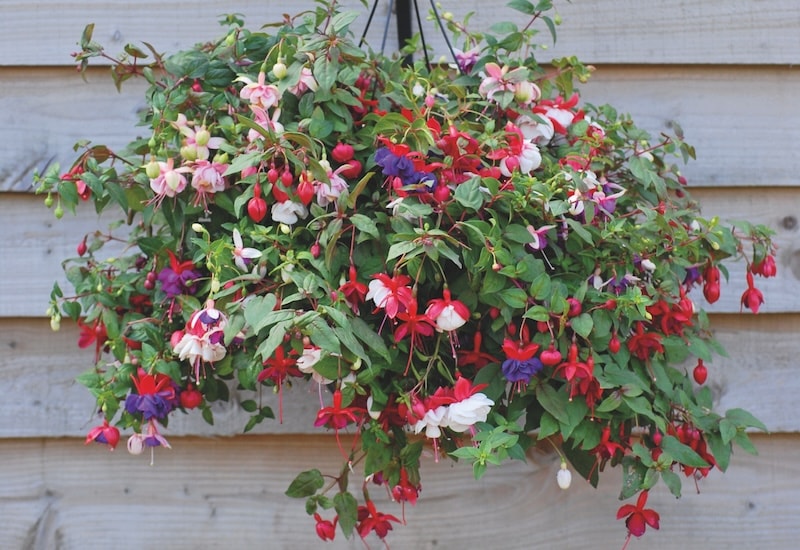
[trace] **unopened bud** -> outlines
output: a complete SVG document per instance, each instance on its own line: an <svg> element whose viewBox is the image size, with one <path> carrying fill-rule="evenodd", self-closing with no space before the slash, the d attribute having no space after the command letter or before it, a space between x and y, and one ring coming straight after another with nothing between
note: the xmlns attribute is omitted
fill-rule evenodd
<svg viewBox="0 0 800 550"><path fill-rule="evenodd" d="M285 78L288 72L286 65L282 62L277 62L272 66L272 71L275 77L279 80Z"/></svg>
<svg viewBox="0 0 800 550"><path fill-rule="evenodd" d="M566 490L570 487L572 478L571 473L567 466L566 462L562 461L561 464L560 469L557 473L557 481L558 485L562 490Z"/></svg>

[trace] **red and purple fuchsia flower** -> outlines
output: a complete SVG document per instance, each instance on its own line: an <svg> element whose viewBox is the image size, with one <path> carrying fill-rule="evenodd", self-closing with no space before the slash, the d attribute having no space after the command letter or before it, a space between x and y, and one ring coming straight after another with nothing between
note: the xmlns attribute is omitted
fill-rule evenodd
<svg viewBox="0 0 800 550"><path fill-rule="evenodd" d="M320 398L311 425L334 432L343 468L323 475L316 469L301 473L289 496L303 498L321 540L333 540L336 530L382 540L400 519L378 510L365 485L379 484L394 501L416 503L420 489L420 465L425 456L451 456L472 465L476 476L509 458L524 459L527 447L547 438L561 454L560 486L570 485L567 462L592 484L605 465L625 464L624 497L639 500L618 510L632 538L658 526L658 515L645 507L651 479L667 480L674 470L697 480L726 462L732 432L737 443L757 421L712 418L697 387L713 372L702 364L717 348L691 290L713 303L719 300L724 258L741 258L749 265L740 307L757 313L764 302L755 278L776 275L775 250L766 227L731 228L702 218L672 157L694 155L680 136L648 136L609 106L582 105L574 85L592 72L573 57L554 69L537 63L541 44L529 42L536 32L502 36L471 33L457 21L446 24L466 53L456 53L453 65L402 64L350 43L349 17L324 0L317 8L319 26L290 17L257 40L237 25L215 45L154 63L144 121L153 135L134 140L124 158L101 146L86 148L63 180L56 172L42 187L71 209L91 198L99 211L119 205L126 228L126 252L104 261L95 252L120 236L99 232L82 240L66 277L77 290L71 298L56 287L50 299L53 326L68 314L80 328L79 345L95 351L94 369L83 378L105 417L85 438L113 449L121 438L117 426L135 430L126 443L131 454L170 446L159 430L176 410L200 409L209 422L214 404L235 390L250 418L244 431L270 416L284 421L283 403L296 381L310 381L312 390L291 393ZM198 62L204 67L224 66L236 69L196 77ZM679 360L697 354L693 380ZM521 8L529 26L548 16ZM122 58L120 66L139 76L142 67ZM362 494L347 485L363 472Z"/></svg>
<svg viewBox="0 0 800 550"><path fill-rule="evenodd" d="M177 386L169 376L160 373L150 374L140 368L132 378L135 392L131 392L125 400L125 408L126 412L136 417L140 417L146 425L144 433L135 433L129 439L127 444L129 452L133 454L140 454L145 447L151 448L151 463L152 461L152 448L159 446L170 448L169 442L159 433L156 421L164 421L167 417L180 403Z"/></svg>
<svg viewBox="0 0 800 550"><path fill-rule="evenodd" d="M503 343L502 349L506 356L501 366L502 372L506 379L517 387L520 392L524 391L531 379L543 369L543 364L539 358L535 357L540 347L538 344L528 342L516 341L506 338Z"/></svg>

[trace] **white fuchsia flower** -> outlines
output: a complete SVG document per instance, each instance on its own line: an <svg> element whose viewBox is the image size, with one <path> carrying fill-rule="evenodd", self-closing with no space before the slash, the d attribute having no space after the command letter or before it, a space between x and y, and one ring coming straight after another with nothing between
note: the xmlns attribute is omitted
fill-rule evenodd
<svg viewBox="0 0 800 550"><path fill-rule="evenodd" d="M448 288L443 290L443 298L430 300L425 314L434 321L439 332L450 332L459 328L465 324L470 316L470 312L466 305L461 301L451 299L451 294Z"/></svg>
<svg viewBox="0 0 800 550"><path fill-rule="evenodd" d="M207 300L205 308L194 312L187 323L181 337L173 348L173 352L178 355L180 360L187 360L194 366L196 382L200 377L200 367L202 363L212 364L224 358L227 352L223 342L224 330L227 323L227 317L220 311L214 308L213 300Z"/></svg>
<svg viewBox="0 0 800 550"><path fill-rule="evenodd" d="M247 248L243 247L243 243L241 235L238 229L234 229L233 234L234 252L233 250L234 261L237 267L242 271L247 271L250 260L260 257L262 253L258 250L253 248Z"/></svg>
<svg viewBox="0 0 800 550"><path fill-rule="evenodd" d="M447 417L447 427L457 432L464 432L479 422L485 422L491 409L495 402L488 398L485 394L478 392L461 401L453 403L448 406Z"/></svg>
<svg viewBox="0 0 800 550"><path fill-rule="evenodd" d="M266 73L262 71L258 73L257 82L245 76L238 77L235 81L244 82L245 86L241 89L240 94L241 98L250 102L251 106L259 107L265 110L270 108L277 104L280 98L280 94L278 88L274 85L270 84L266 84Z"/></svg>
<svg viewBox="0 0 800 550"><path fill-rule="evenodd" d="M298 222L299 219L304 218L308 216L308 209L301 203L287 200L282 202L277 202L273 204L271 209L273 221L286 224L291 226Z"/></svg>
<svg viewBox="0 0 800 550"><path fill-rule="evenodd" d="M565 461L562 461L558 472L556 477L558 486L563 490L570 488L572 477L570 470L569 470Z"/></svg>
<svg viewBox="0 0 800 550"><path fill-rule="evenodd" d="M191 171L191 168L184 166L177 168L174 167L174 159L170 158L165 162L158 162L159 170L159 174L156 178L150 179L150 187L156 195L156 200L160 200L166 197L172 198L184 190L188 184L186 178L183 174Z"/></svg>

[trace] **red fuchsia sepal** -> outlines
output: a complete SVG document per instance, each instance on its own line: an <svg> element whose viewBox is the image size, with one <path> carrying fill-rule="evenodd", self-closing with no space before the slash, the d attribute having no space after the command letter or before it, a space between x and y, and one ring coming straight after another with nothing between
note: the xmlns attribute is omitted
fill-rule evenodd
<svg viewBox="0 0 800 550"><path fill-rule="evenodd" d="M87 435L85 442L87 444L94 442L107 445L112 452L116 447L120 439L120 434L119 429L114 426L109 425L108 421L105 419L102 425L94 427Z"/></svg>

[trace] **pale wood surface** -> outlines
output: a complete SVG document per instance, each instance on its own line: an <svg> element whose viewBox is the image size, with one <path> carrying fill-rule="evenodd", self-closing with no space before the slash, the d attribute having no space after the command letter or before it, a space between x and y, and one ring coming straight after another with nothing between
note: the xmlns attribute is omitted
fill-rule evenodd
<svg viewBox="0 0 800 550"><path fill-rule="evenodd" d="M64 322L60 331L54 334L44 319L0 319L0 384L7 397L0 401L0 438L83 436L99 421L94 414L94 401L89 392L73 379L93 366L93 350L82 350L77 347L78 332L74 325ZM708 365L709 379L707 383L716 397L716 410L721 412L734 407L745 408L757 416L774 432L800 432L800 422L793 404L800 390L800 381L795 374L799 344L796 336L800 323L800 314L740 317L733 315L714 316L712 320L718 339L727 350L729 358L718 357ZM249 417L238 405L241 400L256 397L247 392L234 392L231 402L214 406L215 424L209 427L197 413L173 415L165 435L240 435ZM322 432L312 425L319 407L319 387L313 383L300 383L284 390L284 424L267 420L256 428L255 432L277 434ZM278 411L278 397L266 388L261 395L262 403ZM323 389L322 393L328 405L329 394Z"/></svg>
<svg viewBox="0 0 800 550"><path fill-rule="evenodd" d="M555 4L564 21L559 29L558 42L552 52L543 52L542 57L549 60L553 55L576 55L592 63L725 64L796 64L800 59L800 13L794 0L705 0L701 2L682 0L556 0ZM74 51L83 28L89 21L96 24L96 39L107 46L120 48L127 42L149 41L162 51L189 47L198 41L222 34L218 16L227 13L242 13L251 27L279 19L282 12L294 13L315 5L310 1L212 0L189 5L177 2L105 2L101 0L38 1L2 0L3 18L0 36L0 65L64 65L70 63L69 53ZM478 12L471 27L481 31L496 21L514 19L523 27L527 19L506 8L507 0L441 0L441 11L452 11L458 18L470 11ZM431 22L423 21L423 32L437 54L446 52L441 35ZM379 47L388 1L379 2L378 14L372 25L374 47ZM360 34L366 22L366 9L356 0L344 0L340 4L364 11L365 17L353 25L354 32ZM429 10L428 2L419 1L423 18ZM388 45L395 45L394 21ZM551 43L545 29L542 42Z"/></svg>
<svg viewBox="0 0 800 550"><path fill-rule="evenodd" d="M700 157L683 171L693 185L710 188L697 193L707 214L765 222L777 230L779 278L757 282L767 295L766 316L714 314L712 323L730 356L709 364L709 382L720 410L742 406L763 420L778 436L754 436L761 453L757 458L738 452L727 475L713 472L696 496L691 481L684 482L684 497L677 502L660 486L648 503L662 514L662 528L630 543L629 550L745 548L795 549L800 538L800 465L800 426L795 407L800 386L796 372L800 318L797 175L800 171L797 88L800 84L800 11L795 0L555 0L564 20L556 47L540 56L575 55L599 68L584 94L587 101L610 102L653 133L677 119ZM292 435L314 432L315 387L298 386L286 393L286 422L259 426L260 435L238 436L247 418L234 403L216 409L216 425L210 428L196 415L175 418L165 433L175 448L158 451L154 468L147 457L82 446L82 437L93 422L91 395L72 380L92 363L92 352L77 349L77 330L67 322L60 333L52 333L43 315L52 281L60 276L59 261L72 254L82 234L95 228L92 218L54 220L34 195L0 192L0 215L5 231L0 246L0 438L0 549L254 548L364 548L359 540L320 544L302 504L282 495L295 473L308 468L339 469L337 444L328 435ZM117 53L127 41L148 41L168 53L222 33L217 16L235 11L246 15L250 27L313 5L312 0L211 0L203 2L107 2L103 0L0 0L0 139L4 145L0 169L0 191L28 191L33 170L70 159L73 142L85 138L119 147L137 134L135 110L143 105L141 84L128 85L119 96L103 70L92 71L87 85L73 72L70 55L86 23L96 22L95 38ZM424 456L422 500L405 512L411 526L397 527L388 540L394 549L562 549L621 548L625 534L623 522L615 520L619 474L611 471L598 492L576 478L569 492L556 489L557 458L551 454L535 454L529 464L508 464L475 483L469 470ZM478 27L506 17L505 0L442 0L443 8L458 14L479 9ZM738 312L742 270L732 272L739 286L725 289L715 312ZM382 2L369 41L377 45L388 1ZM427 27L425 33L438 52L444 52L439 34ZM400 510L386 503L380 509L399 516ZM372 496L385 503L383 490L372 488ZM265 394L262 398L276 408L277 397ZM392 24L388 45L396 43Z"/></svg>
<svg viewBox="0 0 800 550"><path fill-rule="evenodd" d="M341 458L332 437L288 437L260 436L228 439L172 439L173 450L157 450L153 468L146 456L129 456L124 450L110 453L99 446L87 449L76 439L6 440L0 448L0 547L71 550L161 548L297 549L303 548L364 549L359 539L348 541L338 532L335 542L323 544L315 536L313 519L305 514L303 502L285 497L284 491L297 472L313 467L338 473ZM471 469L444 461L435 464L427 452L423 457L423 491L416 507L406 506L407 526L397 525L387 538L393 549L615 549L623 547L625 523L616 520L619 473L607 471L597 491L576 477L570 490L561 491L554 482L558 464L556 455L536 452L527 463L506 464L502 469L491 469L479 483L472 479ZM800 499L799 436L756 436L759 457L737 453L727 474L712 471L697 495L691 480L684 480L682 499L676 500L661 486L654 490L647 504L661 514L661 530L648 529L643 539L631 541L630 550L794 549L800 534ZM400 506L387 501L385 491L375 486L369 491L381 511L401 516ZM375 535L367 539L371 548L383 548ZM353 488L358 489L358 475L352 476Z"/></svg>
<svg viewBox="0 0 800 550"><path fill-rule="evenodd" d="M640 127L657 136L676 122L683 128L687 141L696 147L698 159L682 169L693 186L791 186L797 184L796 174L800 172L800 155L794 154L796 142L800 142L800 125L789 122L800 120L800 104L792 99L800 84L800 72L797 68L661 67L599 66L594 76L583 89L585 101L597 104L610 103L621 112L629 113ZM0 190L30 190L34 169L42 172L49 163L58 162L65 168L74 159L73 144L84 138L118 148L144 133L144 128L137 127L137 110L144 107L144 86L138 81L127 81L119 95L105 69L90 71L87 84L70 68L22 69L0 68L0 139L5 145L5 153L0 161Z"/></svg>
<svg viewBox="0 0 800 550"><path fill-rule="evenodd" d="M0 289L0 316L41 316L45 312L53 282L58 281L68 296L71 288L65 279L60 265L64 259L76 256L75 249L86 233L107 229L108 223L105 218L99 221L91 206L82 204L81 215L77 217L67 212L60 221L42 203L43 197L25 193L0 193L0 218L6 222L6 238L0 240ZM709 190L696 190L697 196L703 206L703 214L708 217L718 215L721 219L734 221L744 219L769 225L776 230L778 276L767 280L759 278L757 284L767 297L762 312L800 312L800 230L797 225L800 191L793 188L729 189L723 194ZM730 264L731 282L724 285L720 301L707 309L717 312L740 312L740 295L745 288L744 262ZM703 296L698 292L693 298L705 307ZM100 257L105 258L118 252L112 248L110 252L103 252Z"/></svg>

